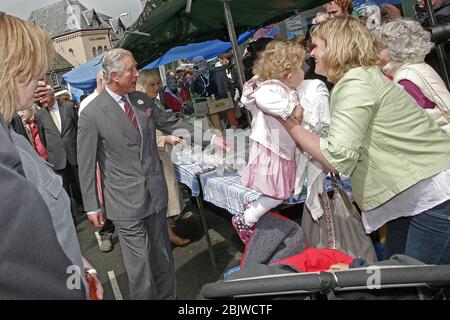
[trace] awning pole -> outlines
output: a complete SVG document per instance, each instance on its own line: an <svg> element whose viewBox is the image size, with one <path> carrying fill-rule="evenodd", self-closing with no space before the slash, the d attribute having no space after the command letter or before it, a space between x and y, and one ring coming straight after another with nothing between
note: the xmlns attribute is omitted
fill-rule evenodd
<svg viewBox="0 0 450 320"><path fill-rule="evenodd" d="M446 57L446 54L443 43L436 45L436 50L437 56L442 68L443 68L444 81L448 89L449 87L450 89L450 81L448 72L447 67L447 59L450 57ZM431 0L425 0L426 8L428 15L431 28L437 25L437 20L432 5Z"/></svg>
<svg viewBox="0 0 450 320"><path fill-rule="evenodd" d="M230 0L222 0L224 6L225 18L229 35L230 41L232 45L232 48L235 61L237 67L239 84L242 89L245 82L244 67L242 61L242 56L239 50L238 43L236 35L232 16L231 11L229 5ZM245 109L245 113L247 117L248 123L250 126L251 120L249 113Z"/></svg>
<svg viewBox="0 0 450 320"><path fill-rule="evenodd" d="M240 54L236 35L232 16L231 11L229 5L230 0L222 0L224 5L224 9L226 22L230 40L236 64L238 71L238 75L241 88L245 82L244 69L242 62L242 57Z"/></svg>

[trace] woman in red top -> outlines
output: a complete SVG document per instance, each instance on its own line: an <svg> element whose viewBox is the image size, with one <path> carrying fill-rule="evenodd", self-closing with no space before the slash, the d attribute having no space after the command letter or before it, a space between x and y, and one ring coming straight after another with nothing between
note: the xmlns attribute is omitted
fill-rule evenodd
<svg viewBox="0 0 450 320"><path fill-rule="evenodd" d="M34 117L36 110L36 108L33 104L33 106L25 110L17 112L21 118L28 135L32 143L33 147L36 151L44 160L48 161L48 152L40 137L38 128L37 123Z"/></svg>
<svg viewBox="0 0 450 320"><path fill-rule="evenodd" d="M189 92L185 89L178 87L177 82L177 77L167 77L167 85L164 90L164 100L166 104L166 108L168 108L176 112L183 112L183 106L186 102L190 100Z"/></svg>

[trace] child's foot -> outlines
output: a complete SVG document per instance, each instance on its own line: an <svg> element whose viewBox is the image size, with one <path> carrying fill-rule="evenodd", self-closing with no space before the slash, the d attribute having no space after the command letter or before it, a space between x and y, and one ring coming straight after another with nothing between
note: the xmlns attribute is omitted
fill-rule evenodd
<svg viewBox="0 0 450 320"><path fill-rule="evenodd" d="M249 226L245 223L244 216L245 215L239 214L232 216L232 224L238 235L241 241L245 244L247 244L248 240L250 239L254 232L252 227Z"/></svg>

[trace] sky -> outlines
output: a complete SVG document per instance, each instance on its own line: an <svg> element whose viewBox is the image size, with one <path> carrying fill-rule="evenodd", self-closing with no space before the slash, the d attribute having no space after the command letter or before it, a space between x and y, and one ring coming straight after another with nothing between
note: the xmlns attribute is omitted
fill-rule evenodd
<svg viewBox="0 0 450 320"><path fill-rule="evenodd" d="M104 14L115 17L120 15L122 13L127 13L130 15L128 16L121 17L123 22L127 27L130 23L130 16L133 22L137 18L141 11L141 5L140 0L80 0L81 3L88 8L92 8ZM0 10L23 19L28 19L33 10L59 2L59 0L0 0Z"/></svg>

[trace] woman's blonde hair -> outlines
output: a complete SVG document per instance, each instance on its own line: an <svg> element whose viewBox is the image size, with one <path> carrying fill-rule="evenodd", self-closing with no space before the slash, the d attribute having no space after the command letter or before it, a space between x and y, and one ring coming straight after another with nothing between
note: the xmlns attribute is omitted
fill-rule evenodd
<svg viewBox="0 0 450 320"><path fill-rule="evenodd" d="M154 71L147 70L146 71L140 72L140 74L137 80L136 86L136 90L139 91L146 93L148 87L150 82L154 80L160 81L160 76L153 72Z"/></svg>
<svg viewBox="0 0 450 320"><path fill-rule="evenodd" d="M47 71L51 65L53 57L53 46L52 41L48 34L41 28L31 23L6 14L4 12L0 12L0 84L0 112L3 116L6 122L10 122L18 106L20 93L16 90L15 79L25 83L29 83Z"/></svg>
<svg viewBox="0 0 450 320"><path fill-rule="evenodd" d="M353 68L360 67L368 67L377 65L378 61L378 51L377 42L374 35L366 26L364 21L352 16L346 16L344 17L336 17L320 24L314 27L311 34L313 41L318 38L323 40L326 46L326 50L321 60L326 70L328 80L335 83L343 77L346 72Z"/></svg>
<svg viewBox="0 0 450 320"><path fill-rule="evenodd" d="M305 50L298 42L273 40L266 46L265 50L261 52L254 64L253 69L254 75L258 75L259 79L263 81L274 79L284 81L288 76L290 74L302 67L302 63L305 55Z"/></svg>

